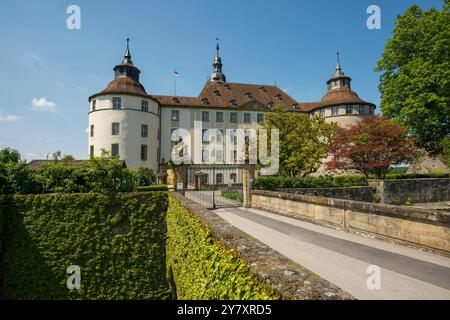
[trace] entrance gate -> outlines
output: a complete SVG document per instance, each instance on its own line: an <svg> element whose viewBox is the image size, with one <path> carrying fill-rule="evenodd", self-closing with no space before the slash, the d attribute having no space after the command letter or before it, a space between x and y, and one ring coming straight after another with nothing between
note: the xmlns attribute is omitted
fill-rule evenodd
<svg viewBox="0 0 450 320"><path fill-rule="evenodd" d="M192 165L187 168L186 172L184 193L186 197L193 201L198 203L209 209L213 209L231 207L241 207L243 199L242 187L243 177L243 170L242 166L236 165L220 165L208 166L202 165L196 166Z"/></svg>

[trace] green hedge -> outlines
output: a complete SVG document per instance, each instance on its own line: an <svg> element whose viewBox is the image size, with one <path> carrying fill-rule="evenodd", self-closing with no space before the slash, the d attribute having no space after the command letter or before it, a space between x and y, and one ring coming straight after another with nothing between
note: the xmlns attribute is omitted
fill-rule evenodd
<svg viewBox="0 0 450 320"><path fill-rule="evenodd" d="M149 186L141 186L137 187L137 191L140 192L158 191L168 191L168 186L166 185L151 185Z"/></svg>
<svg viewBox="0 0 450 320"><path fill-rule="evenodd" d="M391 180L398 179L411 179L430 178L449 178L449 173L445 173L444 172L440 173L436 173L416 174L386 174L385 179Z"/></svg>
<svg viewBox="0 0 450 320"><path fill-rule="evenodd" d="M297 177L273 176L261 176L256 179L254 185L255 189L266 190L274 190L280 188L322 188L341 187L364 186L368 185L367 179L363 176L359 175L344 175L340 176L321 176L313 177L315 176Z"/></svg>
<svg viewBox="0 0 450 320"><path fill-rule="evenodd" d="M264 286L250 270L249 266L239 257L212 238L211 231L203 226L198 218L194 216L175 199L169 195L169 208L167 214L168 239L167 246L167 267L176 289L178 299L227 299L231 300L238 299L272 299L277 297L271 289Z"/></svg>
<svg viewBox="0 0 450 320"><path fill-rule="evenodd" d="M165 214L168 202L166 193L154 192L155 193L110 195L94 194L67 194L14 196L12 200L14 204L8 207L7 219L8 227L6 231L5 250L0 268L4 278L4 294L7 299L163 299L172 298L172 294L166 280L165 257ZM66 271L69 265L77 265L81 267L81 290L67 290L66 282L69 275Z"/></svg>

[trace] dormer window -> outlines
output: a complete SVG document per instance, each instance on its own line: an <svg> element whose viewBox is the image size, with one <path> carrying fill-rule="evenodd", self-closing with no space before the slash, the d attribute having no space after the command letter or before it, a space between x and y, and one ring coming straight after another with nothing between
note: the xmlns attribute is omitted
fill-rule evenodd
<svg viewBox="0 0 450 320"><path fill-rule="evenodd" d="M237 105L235 100L230 100L229 102L229 106L232 107L236 107Z"/></svg>
<svg viewBox="0 0 450 320"><path fill-rule="evenodd" d="M270 102L267 104L269 108L272 108L274 105L274 103L272 102Z"/></svg>
<svg viewBox="0 0 450 320"><path fill-rule="evenodd" d="M220 92L217 90L216 89L213 93L213 96L220 96Z"/></svg>
<svg viewBox="0 0 450 320"><path fill-rule="evenodd" d="M231 88L229 84L225 84L227 85L224 85L224 88L227 90L231 90Z"/></svg>
<svg viewBox="0 0 450 320"><path fill-rule="evenodd" d="M173 97L172 100L173 103L179 103L179 99L177 97Z"/></svg>
<svg viewBox="0 0 450 320"><path fill-rule="evenodd" d="M260 92L264 92L263 93L267 92L266 88L265 87L261 87L259 88Z"/></svg>
<svg viewBox="0 0 450 320"><path fill-rule="evenodd" d="M205 99L202 99L202 102L204 105L208 105L209 103L208 99L207 98L203 98Z"/></svg>
<svg viewBox="0 0 450 320"><path fill-rule="evenodd" d="M252 99L252 96L250 92L246 92L248 93L245 93L245 97L248 99Z"/></svg>
<svg viewBox="0 0 450 320"><path fill-rule="evenodd" d="M282 100L282 96L281 95L277 95L274 97L278 100Z"/></svg>
<svg viewBox="0 0 450 320"><path fill-rule="evenodd" d="M294 109L298 109L298 104L293 104L292 107Z"/></svg>

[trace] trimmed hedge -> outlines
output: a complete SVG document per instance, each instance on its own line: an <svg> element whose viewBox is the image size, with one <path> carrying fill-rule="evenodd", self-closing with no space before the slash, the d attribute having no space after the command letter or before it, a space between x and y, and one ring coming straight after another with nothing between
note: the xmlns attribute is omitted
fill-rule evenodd
<svg viewBox="0 0 450 320"><path fill-rule="evenodd" d="M225 299L229 300L242 299L273 299L278 298L270 288L265 288L255 275L250 271L250 267L236 254L226 248L220 243L214 240L209 229L205 228L198 218L194 216L173 197L169 195L169 208L167 214L168 238L167 245L167 268L176 288L178 299Z"/></svg>
<svg viewBox="0 0 450 320"><path fill-rule="evenodd" d="M165 237L166 233L165 216L168 202L167 193L156 192L141 194L136 193L115 195L91 194L61 194L12 196L12 205L8 207L6 237L4 245L5 251L0 266L0 273L4 278L4 295L6 299L171 299L173 295L166 278L165 259ZM69 265L81 266L81 290L67 290L66 283L69 276L66 272Z"/></svg>
<svg viewBox="0 0 450 320"><path fill-rule="evenodd" d="M389 180L402 179L411 179L430 178L449 178L450 174L449 173L445 173L441 172L443 173L436 173L416 174L386 174L385 178L383 178Z"/></svg>
<svg viewBox="0 0 450 320"><path fill-rule="evenodd" d="M168 186L166 185L151 185L149 186L141 186L137 187L137 191L140 192L158 191L168 191Z"/></svg>
<svg viewBox="0 0 450 320"><path fill-rule="evenodd" d="M368 181L364 176L358 175L344 175L340 176L316 176L296 177L274 176L261 176L256 179L254 185L255 189L264 190L275 190L281 188L326 188L343 187L364 186L368 186Z"/></svg>

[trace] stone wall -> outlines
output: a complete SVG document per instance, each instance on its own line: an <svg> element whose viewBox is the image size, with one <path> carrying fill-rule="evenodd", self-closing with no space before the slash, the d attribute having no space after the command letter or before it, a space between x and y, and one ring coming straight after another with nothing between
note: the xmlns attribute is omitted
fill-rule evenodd
<svg viewBox="0 0 450 320"><path fill-rule="evenodd" d="M363 186L359 187L350 187L328 188L279 188L274 191L296 194L325 197L343 199L351 200L368 202L372 202L375 191L374 187L366 187Z"/></svg>
<svg viewBox="0 0 450 320"><path fill-rule="evenodd" d="M306 220L344 230L348 232L361 233L395 241L440 251L446 255L450 254L450 214L439 211L396 206L321 197L267 191L253 190L252 195L252 207L300 219Z"/></svg>
<svg viewBox="0 0 450 320"><path fill-rule="evenodd" d="M450 201L450 178L422 178L420 179L407 179L385 180L369 180L369 185L375 188L376 192L376 196L380 199L380 203L385 204L394 204L401 205L406 203L410 198L415 203Z"/></svg>
<svg viewBox="0 0 450 320"><path fill-rule="evenodd" d="M293 299L354 299L351 295L343 291L338 287L292 261L271 248L228 223L217 215L183 196L179 193L173 191L172 196L195 217L199 219L203 226L211 230L212 238L226 248L234 252L249 265L253 274L257 276L261 282L273 289L284 299L292 300ZM199 264L204 257L198 256Z"/></svg>

